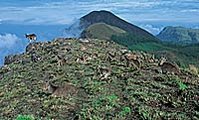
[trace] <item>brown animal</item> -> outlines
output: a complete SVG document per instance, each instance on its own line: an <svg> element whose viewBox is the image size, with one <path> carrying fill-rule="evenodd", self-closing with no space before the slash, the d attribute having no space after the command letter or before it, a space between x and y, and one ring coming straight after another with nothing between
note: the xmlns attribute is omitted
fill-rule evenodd
<svg viewBox="0 0 199 120"><path fill-rule="evenodd" d="M108 54L106 59L109 61L113 61L117 59L114 58L116 57L116 53L114 52L110 52L106 53Z"/></svg>
<svg viewBox="0 0 199 120"><path fill-rule="evenodd" d="M43 89L52 95L52 96L57 97L65 97L72 96L76 95L78 91L76 87L73 85L69 83L67 83L62 86L57 86L52 83L53 82L47 81L45 84Z"/></svg>
<svg viewBox="0 0 199 120"><path fill-rule="evenodd" d="M137 60L138 56L135 54L131 54L129 53L125 55L125 58L128 60Z"/></svg>
<svg viewBox="0 0 199 120"><path fill-rule="evenodd" d="M141 65L141 59L140 61L139 56L134 53L127 53L129 54L125 54L125 56L124 56L127 62L127 66L134 66L137 70Z"/></svg>
<svg viewBox="0 0 199 120"><path fill-rule="evenodd" d="M161 67L162 73L166 73L179 74L180 72L180 70L178 66L177 65L170 62L167 62L165 58L163 58L160 63L159 66Z"/></svg>
<svg viewBox="0 0 199 120"><path fill-rule="evenodd" d="M98 67L98 72L100 75L100 79L102 79L103 80L108 78L111 74L111 68L101 67L99 69Z"/></svg>
<svg viewBox="0 0 199 120"><path fill-rule="evenodd" d="M81 51L86 51L88 49L86 47L82 45L80 48Z"/></svg>
<svg viewBox="0 0 199 120"><path fill-rule="evenodd" d="M37 36L34 34L25 34L25 37L30 40L30 43L32 41L36 41L37 40Z"/></svg>
<svg viewBox="0 0 199 120"><path fill-rule="evenodd" d="M76 59L76 63L77 62L85 64L90 60L93 59L91 57L84 55L81 57Z"/></svg>
<svg viewBox="0 0 199 120"><path fill-rule="evenodd" d="M189 65L189 69L191 72L192 73L196 75L198 74L198 68L193 65Z"/></svg>
<svg viewBox="0 0 199 120"><path fill-rule="evenodd" d="M67 61L64 57L58 56L57 57L57 63L59 67L64 66L67 62Z"/></svg>

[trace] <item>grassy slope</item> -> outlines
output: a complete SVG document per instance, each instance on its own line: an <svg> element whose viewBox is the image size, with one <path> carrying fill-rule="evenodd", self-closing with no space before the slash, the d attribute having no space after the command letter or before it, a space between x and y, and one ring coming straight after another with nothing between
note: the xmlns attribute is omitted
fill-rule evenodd
<svg viewBox="0 0 199 120"><path fill-rule="evenodd" d="M188 46L184 46L172 45L162 43L144 42L145 43L140 43L129 46L130 49L133 50L143 51L153 53L157 56L166 56L168 59L177 63L183 67L188 67L189 64L192 64L198 67L199 67L199 63L198 59L199 53L199 47L198 45L192 46L193 45Z"/></svg>
<svg viewBox="0 0 199 120"><path fill-rule="evenodd" d="M93 11L86 15L80 18L80 24L87 28L88 27L93 24L98 23L105 23L112 26L115 26L126 31L127 32L132 34L132 33L137 35L140 36L144 36L150 39L155 39L157 38L145 30L140 28L139 27L132 24L120 18L109 11L103 10L99 11Z"/></svg>
<svg viewBox="0 0 199 120"><path fill-rule="evenodd" d="M118 35L123 33L127 33L125 31L117 27L111 26L104 23L97 23L95 24L94 24L88 27L84 32L86 35L85 37L92 38L96 38L101 39L110 40L111 36L114 35Z"/></svg>
<svg viewBox="0 0 199 120"><path fill-rule="evenodd" d="M187 119L199 119L199 102L198 100L199 96L198 85L199 79L193 75L183 72L179 75L168 75L159 73L154 69L161 69L154 63L150 63L146 60L152 55L136 52L142 62L138 70L135 66L128 66L126 60L122 60L121 57L123 57L122 52L125 48L117 44L102 40L93 40L89 43L81 43L76 40L58 40L53 42L33 44L35 50L31 51L31 52L20 55L21 61L14 62L0 69L0 119L15 119L19 114L26 115L32 115L37 119L70 119L74 118L87 119L112 119L117 120L140 119ZM78 97L60 98L50 96L41 88L45 80L49 80L59 85L69 82L75 85L79 91L81 87L86 93L87 97L81 95L81 91ZM67 63L59 68L55 59L55 55L61 55L67 59ZM111 74L106 79L102 79L100 69L104 68L111 68ZM83 56L88 56L93 58L85 63L77 62L76 59ZM32 54L39 56L42 60L35 62L31 61ZM108 53L116 54L112 61L107 59ZM47 78L46 75L50 75L55 76ZM97 57L93 57L91 56L97 53ZM80 49L84 46L86 50ZM69 52L64 48L69 48Z"/></svg>
<svg viewBox="0 0 199 120"><path fill-rule="evenodd" d="M143 51L153 53L157 56L159 57L161 56L165 56L170 60L177 63L179 65L183 67L188 67L189 64L192 64L198 67L199 67L199 63L198 59L199 54L198 49L199 51L199 45L191 45L183 47L184 46L179 45L175 45L158 41L154 39L155 40L146 37L132 34L127 33L121 29L116 27L112 26L102 23L99 23L95 24L90 26L90 27L86 29L85 34L86 34L88 38L96 38L101 39L112 40L120 44L128 47L129 49L134 50Z"/></svg>
<svg viewBox="0 0 199 120"><path fill-rule="evenodd" d="M158 38L164 41L167 41L180 44L185 44L189 43L187 44L193 43L191 44L196 43L198 43L199 41L199 30L197 29L193 29L181 27L172 27L168 26L170 27L166 27L162 30L164 31L159 32L161 33L157 35Z"/></svg>
<svg viewBox="0 0 199 120"><path fill-rule="evenodd" d="M131 50L143 51L147 52L152 53L159 57L161 56L165 56L170 60L177 63L183 67L187 67L190 64L192 64L198 67L199 67L199 63L198 59L199 53L199 45L189 45L187 46L177 45L161 42L156 41L143 38L136 37L135 35L129 34L124 34L122 35L112 36L112 40L122 45L126 46Z"/></svg>

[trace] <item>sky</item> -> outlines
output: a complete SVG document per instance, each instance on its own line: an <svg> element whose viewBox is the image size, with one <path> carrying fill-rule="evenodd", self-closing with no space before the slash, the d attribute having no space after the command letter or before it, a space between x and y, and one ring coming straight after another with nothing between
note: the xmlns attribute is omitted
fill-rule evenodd
<svg viewBox="0 0 199 120"><path fill-rule="evenodd" d="M18 53L23 52L25 48L29 41L25 41L24 34L29 33L35 32L41 38L38 40L44 41L48 39L52 39L56 37L62 36L65 28L76 21L81 17L94 10L106 10L110 11L129 22L138 26L145 29L151 33L155 35L159 33L165 26L182 26L192 28L199 28L199 0L0 0L0 64L1 64L5 55Z"/></svg>
<svg viewBox="0 0 199 120"><path fill-rule="evenodd" d="M154 34L158 34L163 27L168 26L182 26L194 28L199 28L199 0L0 0L0 24L10 23L15 24L39 24L56 25L61 24L63 25L68 24L72 24L76 20L88 13L94 10L107 10L111 11L120 17L128 21L145 29Z"/></svg>
<svg viewBox="0 0 199 120"><path fill-rule="evenodd" d="M140 23L141 22L161 22L165 23L169 22L173 22L173 21L185 24L192 23L198 24L199 12L199 0L0 0L0 23L5 22L27 24L67 24L82 16L91 11L96 10L109 10L122 17L130 22Z"/></svg>

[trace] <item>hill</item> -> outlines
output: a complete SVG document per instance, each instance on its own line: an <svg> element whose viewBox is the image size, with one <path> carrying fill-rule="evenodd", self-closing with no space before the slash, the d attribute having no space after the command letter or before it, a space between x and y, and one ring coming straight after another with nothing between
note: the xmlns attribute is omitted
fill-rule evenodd
<svg viewBox="0 0 199 120"><path fill-rule="evenodd" d="M97 38L98 39L111 40L111 37L114 35L119 35L127 32L123 31L125 30L120 29L120 28L105 24L106 23L96 23L91 25L83 31L81 35L84 38L95 38L93 39Z"/></svg>
<svg viewBox="0 0 199 120"><path fill-rule="evenodd" d="M168 26L170 27L165 27L157 36L160 40L173 43L180 44L194 44L199 42L199 29L195 29L180 27L174 27Z"/></svg>
<svg viewBox="0 0 199 120"><path fill-rule="evenodd" d="M110 41L93 39L88 42L80 42L83 40L59 38L51 42L36 43L32 43L27 46L25 53L18 55L10 56L6 57L6 65L0 68L0 119L5 120L10 119L14 119L20 115L29 115L37 119L116 119L120 120L143 119L199 119L199 94L198 87L199 79L196 74L194 74L188 70L181 69L176 75L172 74L172 69L165 70L157 64L161 61L153 57L153 55L142 52L128 51L127 48ZM50 81L60 87L66 83L73 85L73 89L77 91L76 95L70 94L70 90L65 92L69 95L64 97L54 96L44 89L43 88L46 81Z"/></svg>
<svg viewBox="0 0 199 120"><path fill-rule="evenodd" d="M131 50L139 51L143 51L149 53L155 54L155 56L159 57L159 58L163 56L172 61L185 68L189 66L190 65L194 65L198 67L199 67L199 63L198 58L199 54L198 49L199 51L199 44L188 45L180 44L173 44L169 42L161 41L151 41L140 36L141 37L135 37L134 35L126 33L118 35L113 35L111 38L111 40L117 43L127 47Z"/></svg>
<svg viewBox="0 0 199 120"><path fill-rule="evenodd" d="M83 29L84 29L81 35L81 38L89 38L100 39L111 40L117 43L127 47L132 50L136 50L140 51L141 50L147 52L153 53L157 56L164 56L168 58L169 60L173 61L179 65L183 67L187 67L191 64L192 64L198 67L199 63L197 57L194 57L199 54L195 51L193 51L189 52L189 50L184 48L182 45L186 44L180 41L176 41L177 45L173 44L170 43L172 42L165 41L161 41L156 38L155 37L144 30L127 22L116 16L112 13L107 11L94 11L84 16L80 19L80 23ZM160 36L164 33L163 31L167 31L167 29L173 28L175 27L166 27L160 34ZM172 38L174 36L171 36L172 32L168 32L168 34L165 34L165 37L170 37ZM175 33L178 35L183 34L185 33L183 31L179 31ZM182 36L180 37L176 37L181 39L182 40L186 40L186 36ZM179 27L176 29L183 29L185 28ZM188 47L192 50L191 46ZM197 48L195 46L193 49ZM172 30L175 31L177 30Z"/></svg>
<svg viewBox="0 0 199 120"><path fill-rule="evenodd" d="M83 29L83 30L87 29L90 25L92 25L96 23L104 23L111 26L117 27L125 31L130 34L132 34L136 36L141 36L146 38L150 40L157 40L157 38L145 30L138 27L130 23L129 23L122 19L110 12L108 11L103 10L99 11L93 11L86 15L80 18L80 25ZM84 34L86 33L84 30Z"/></svg>

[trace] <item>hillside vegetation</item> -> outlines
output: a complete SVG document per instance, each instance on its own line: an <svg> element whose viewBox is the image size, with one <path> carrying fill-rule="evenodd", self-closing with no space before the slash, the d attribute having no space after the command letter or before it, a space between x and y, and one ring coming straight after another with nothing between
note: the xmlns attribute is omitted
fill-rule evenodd
<svg viewBox="0 0 199 120"><path fill-rule="evenodd" d="M175 27L167 26L169 27L165 27L157 36L160 40L169 42L177 44L192 44L199 43L199 29L195 29L180 27Z"/></svg>
<svg viewBox="0 0 199 120"><path fill-rule="evenodd" d="M168 71L165 73L162 72L162 68L158 65L159 60L153 57L153 55L142 52L129 51L124 47L113 42L104 40L96 40L94 39L87 43L76 39L65 39L60 38L51 42L37 43L32 43L27 46L25 53L13 56L8 56L6 59L6 65L0 68L0 119L6 120L26 117L32 119L48 119L65 120L63 119L90 120L110 119L119 120L128 120L137 119L141 120L164 119L195 120L199 119L199 94L198 87L199 79L197 73L193 73L188 70L180 69L180 73L175 75ZM69 91L65 92L69 94L64 97L55 96L44 89L43 88L45 81L51 81L58 86L61 86L67 83L74 86L73 89L78 93L75 95L70 95Z"/></svg>
<svg viewBox="0 0 199 120"><path fill-rule="evenodd" d="M92 25L98 23L104 23L113 27L113 26L121 29L130 34L132 34L138 36L142 36L142 38L146 38L152 40L158 40L157 38L150 33L143 29L128 22L115 15L112 12L108 11L102 10L100 11L93 11L84 16L80 18L80 26L81 26L83 30L85 30Z"/></svg>
<svg viewBox="0 0 199 120"><path fill-rule="evenodd" d="M198 49L199 51L199 45L187 45L187 43L197 43L199 37L198 36L198 30L194 29L189 29L181 27L167 27L156 37L142 29L116 16L112 13L108 11L93 11L86 15L81 18L80 19L80 23L83 30L82 35L81 33L81 38L91 38L98 39L111 40L117 43L127 47L131 50L142 51L148 52L154 54L155 54L155 56L160 58L162 56L166 57L167 59L176 63L182 67L186 68L190 65L195 65L193 66L199 67L199 54ZM157 39L160 38L161 40Z"/></svg>
<svg viewBox="0 0 199 120"><path fill-rule="evenodd" d="M120 28L105 24L106 23L98 23L94 24L90 26L82 32L81 37L86 38L92 38L96 39L95 38L107 40L110 40L113 35L119 35L127 32L123 31L125 30L120 29Z"/></svg>
<svg viewBox="0 0 199 120"><path fill-rule="evenodd" d="M171 44L167 42L164 42L152 40L133 35L134 34L124 34L120 35L113 35L111 38L111 40L116 42L117 43L127 47L131 50L142 51L150 53L155 54L155 56L159 58L163 56L172 61L176 63L182 67L188 67L190 64L199 67L199 48L199 44L191 45L186 45Z"/></svg>

